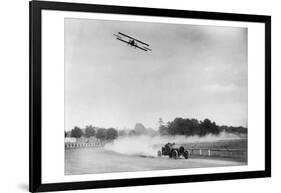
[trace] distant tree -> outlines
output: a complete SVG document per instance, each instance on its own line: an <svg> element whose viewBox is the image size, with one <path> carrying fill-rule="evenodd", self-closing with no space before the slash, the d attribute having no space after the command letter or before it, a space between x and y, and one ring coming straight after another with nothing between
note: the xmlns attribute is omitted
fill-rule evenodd
<svg viewBox="0 0 281 193"><path fill-rule="evenodd" d="M85 135L86 137L90 137L95 136L96 132L96 131L92 125L88 125L90 126L86 126L85 131Z"/></svg>
<svg viewBox="0 0 281 193"><path fill-rule="evenodd" d="M219 127L217 126L215 122L212 122L208 119L203 120L205 121L200 121L200 122L196 119L191 119L175 118L174 121L168 123L166 128L162 126L159 129L159 133L163 135L167 130L167 134L172 135L182 135L189 136L196 135L203 136L207 134L218 134L220 131Z"/></svg>
<svg viewBox="0 0 281 193"><path fill-rule="evenodd" d="M106 135L106 139L111 140L113 140L117 138L118 136L118 131L117 130L113 128L109 128L108 130L107 128Z"/></svg>
<svg viewBox="0 0 281 193"><path fill-rule="evenodd" d="M168 131L169 135L184 135L184 131L185 121L183 118L175 118L174 121L170 122L168 126Z"/></svg>
<svg viewBox="0 0 281 193"><path fill-rule="evenodd" d="M159 126L164 125L164 122L162 118L160 117L158 121L159 125Z"/></svg>
<svg viewBox="0 0 281 193"><path fill-rule="evenodd" d="M228 126L224 125L223 125L219 127L219 131L222 132L223 131L227 132L228 128Z"/></svg>
<svg viewBox="0 0 281 193"><path fill-rule="evenodd" d="M158 130L160 135L168 135L169 134L168 131L168 127L164 126L165 125L161 125L159 126L159 130Z"/></svg>
<svg viewBox="0 0 281 193"><path fill-rule="evenodd" d="M130 136L136 136L137 134L135 130L130 130L128 134Z"/></svg>
<svg viewBox="0 0 281 193"><path fill-rule="evenodd" d="M146 128L146 134L149 136L153 137L158 135L160 133L156 130L151 128Z"/></svg>
<svg viewBox="0 0 281 193"><path fill-rule="evenodd" d="M124 130L119 130L118 132L118 136L122 137L127 135L127 132Z"/></svg>
<svg viewBox="0 0 281 193"><path fill-rule="evenodd" d="M158 121L159 125L158 129L158 133L161 135L167 135L168 133L168 127L164 125L164 122L162 118L160 117Z"/></svg>
<svg viewBox="0 0 281 193"><path fill-rule="evenodd" d="M98 138L104 140L106 139L107 134L107 130L103 128L99 128L96 133L96 138Z"/></svg>
<svg viewBox="0 0 281 193"><path fill-rule="evenodd" d="M213 134L217 134L219 133L219 129L215 122L211 122L209 119L205 119L201 124L202 130L201 135L205 135L210 133Z"/></svg>
<svg viewBox="0 0 281 193"><path fill-rule="evenodd" d="M240 126L238 127L229 126L223 125L224 126L219 126L219 130L220 132L223 131L231 133L242 134L247 134L247 128L245 127Z"/></svg>
<svg viewBox="0 0 281 193"><path fill-rule="evenodd" d="M203 121L199 121L196 119L186 119L179 117L177 118L176 118L172 121L167 123L166 126L160 123L162 123L162 119L160 117L159 122L159 126L160 124L158 131L160 135L181 135L190 136L195 135L204 136L208 134L212 134L216 135L223 131L234 133L240 135L240 134L245 135L247 135L247 128L240 126L241 127L225 126L219 126L214 122L213 122L209 119L204 119Z"/></svg>
<svg viewBox="0 0 281 193"><path fill-rule="evenodd" d="M200 124L198 120L193 118L192 120L191 118L191 126L192 130L191 128L192 134L193 135L199 135L201 131L201 129Z"/></svg>
<svg viewBox="0 0 281 193"><path fill-rule="evenodd" d="M74 129L71 130L71 137L78 138L80 138L83 134L83 132L79 127L75 126Z"/></svg>
<svg viewBox="0 0 281 193"><path fill-rule="evenodd" d="M136 124L134 129L137 135L141 135L146 134L146 129L142 123L138 123Z"/></svg>

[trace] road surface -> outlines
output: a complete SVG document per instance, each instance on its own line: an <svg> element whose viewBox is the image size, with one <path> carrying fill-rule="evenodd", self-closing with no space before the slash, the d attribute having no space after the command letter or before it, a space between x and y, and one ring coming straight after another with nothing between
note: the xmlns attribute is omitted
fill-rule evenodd
<svg viewBox="0 0 281 193"><path fill-rule="evenodd" d="M125 155L103 149L104 148L82 148L78 149L69 149L65 150L65 175L74 175L87 174L104 173L123 172L159 170L176 169L196 168L226 166L231 166L244 165L247 163L225 160L203 159L199 158L181 159L170 159L167 157L143 157L136 155Z"/></svg>

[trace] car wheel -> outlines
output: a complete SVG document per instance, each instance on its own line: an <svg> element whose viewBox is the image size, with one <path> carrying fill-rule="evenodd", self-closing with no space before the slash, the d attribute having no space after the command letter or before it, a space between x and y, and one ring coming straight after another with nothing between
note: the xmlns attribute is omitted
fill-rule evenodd
<svg viewBox="0 0 281 193"><path fill-rule="evenodd" d="M177 150L173 150L172 153L172 158L176 159L178 156L178 151Z"/></svg>
<svg viewBox="0 0 281 193"><path fill-rule="evenodd" d="M186 151L184 153L184 158L187 159L189 158L189 153L190 152Z"/></svg>
<svg viewBox="0 0 281 193"><path fill-rule="evenodd" d="M158 157L161 157L162 156L162 152L159 150L157 153Z"/></svg>
<svg viewBox="0 0 281 193"><path fill-rule="evenodd" d="M169 158L172 158L172 153L170 151L169 156Z"/></svg>
<svg viewBox="0 0 281 193"><path fill-rule="evenodd" d="M179 149L179 154L182 155L183 155L185 151L183 146L182 145Z"/></svg>

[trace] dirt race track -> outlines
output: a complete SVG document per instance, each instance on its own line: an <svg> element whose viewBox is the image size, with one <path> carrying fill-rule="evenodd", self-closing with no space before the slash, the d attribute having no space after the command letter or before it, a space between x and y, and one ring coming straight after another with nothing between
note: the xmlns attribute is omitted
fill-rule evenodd
<svg viewBox="0 0 281 193"><path fill-rule="evenodd" d="M82 148L80 149L67 149L65 152L65 175L73 175L86 174L119 172L142 171L172 169L198 168L207 167L230 166L244 165L247 163L226 160L204 159L200 158L180 159L170 159L167 157L146 157L120 154L113 152L105 150L102 148Z"/></svg>

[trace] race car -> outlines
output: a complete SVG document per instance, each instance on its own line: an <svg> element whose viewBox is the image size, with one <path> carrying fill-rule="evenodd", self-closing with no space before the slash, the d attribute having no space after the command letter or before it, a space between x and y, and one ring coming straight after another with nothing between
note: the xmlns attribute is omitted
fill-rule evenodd
<svg viewBox="0 0 281 193"><path fill-rule="evenodd" d="M168 144L164 144L166 145L164 146L157 152L158 156L158 157L165 156L169 156L169 158L177 159L178 158L182 157L186 159L188 159L190 154L188 150L187 150L182 146L177 145L174 143L166 143Z"/></svg>

